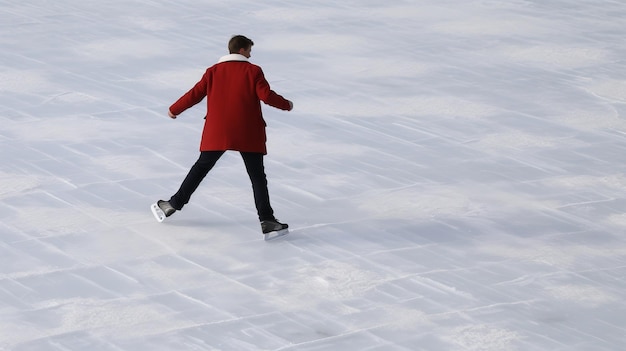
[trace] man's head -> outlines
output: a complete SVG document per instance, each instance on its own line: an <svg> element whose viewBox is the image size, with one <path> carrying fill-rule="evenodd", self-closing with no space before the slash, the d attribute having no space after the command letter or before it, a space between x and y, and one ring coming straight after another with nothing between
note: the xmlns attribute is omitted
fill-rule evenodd
<svg viewBox="0 0 626 351"><path fill-rule="evenodd" d="M229 52L231 54L240 54L248 58L250 57L251 49L254 44L252 40L242 35L234 35L230 40L228 44Z"/></svg>

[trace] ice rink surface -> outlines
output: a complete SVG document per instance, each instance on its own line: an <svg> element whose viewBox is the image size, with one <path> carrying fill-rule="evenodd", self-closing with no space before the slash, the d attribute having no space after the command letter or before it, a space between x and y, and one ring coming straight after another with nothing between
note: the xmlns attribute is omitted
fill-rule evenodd
<svg viewBox="0 0 626 351"><path fill-rule="evenodd" d="M0 0L0 350L104 351L135 350L420 350L523 351L622 350L626 342L626 2L603 0L289 1L28 1ZM273 89L295 103L292 113L263 106L268 128L267 174L276 217L290 224L291 234L271 242L263 242L248 179L238 153L226 153L183 211L158 224L149 212L150 203L173 194L196 158L205 109L203 102L174 120L167 118L167 108L198 81L206 68L227 52L226 43L233 34L243 34L255 41L251 61L261 66Z"/></svg>

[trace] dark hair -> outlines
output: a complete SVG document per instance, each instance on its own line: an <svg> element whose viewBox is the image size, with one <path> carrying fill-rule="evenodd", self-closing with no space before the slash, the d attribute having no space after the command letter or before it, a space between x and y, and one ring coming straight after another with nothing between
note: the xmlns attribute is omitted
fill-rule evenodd
<svg viewBox="0 0 626 351"><path fill-rule="evenodd" d="M246 37L242 35L234 35L229 41L228 45L229 53L233 54L238 53L240 49L247 49L254 45L253 41Z"/></svg>

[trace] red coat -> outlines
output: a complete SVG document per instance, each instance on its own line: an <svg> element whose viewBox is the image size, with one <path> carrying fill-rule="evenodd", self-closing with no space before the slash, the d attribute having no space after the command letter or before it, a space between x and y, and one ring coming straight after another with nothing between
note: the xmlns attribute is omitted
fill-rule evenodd
<svg viewBox="0 0 626 351"><path fill-rule="evenodd" d="M266 154L266 141L265 122L262 115L260 101L277 108L284 110L290 110L290 102L273 91L264 76L260 67L249 62L245 56L237 54L223 56L218 63L207 69L201 80L190 90L170 107L170 113L178 115L207 97L207 113L201 140L200 151L235 150L245 152L256 152Z"/></svg>

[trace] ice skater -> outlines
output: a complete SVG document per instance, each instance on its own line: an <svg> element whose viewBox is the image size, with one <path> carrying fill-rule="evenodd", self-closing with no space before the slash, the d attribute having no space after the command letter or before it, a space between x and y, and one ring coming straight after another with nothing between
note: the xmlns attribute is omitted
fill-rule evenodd
<svg viewBox="0 0 626 351"><path fill-rule="evenodd" d="M152 205L152 211L158 221L162 221L184 207L201 182L226 150L232 150L240 152L252 184L254 199L263 235L289 228L287 224L278 222L271 207L264 165L264 157L267 153L266 146L266 124L263 118L260 101L282 110L291 111L294 104L272 90L260 67L249 62L253 41L243 35L235 35L228 41L229 55L222 56L217 63L207 69L200 81L169 108L168 115L173 119L189 108L207 98L207 112L201 139L199 158L191 168L179 189L168 201L160 200Z"/></svg>

